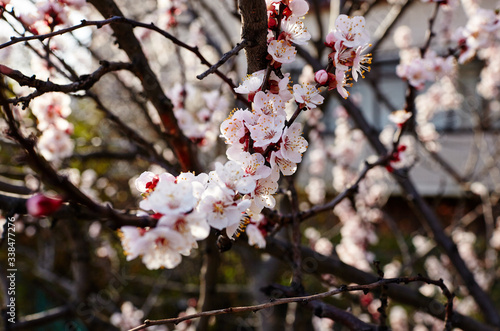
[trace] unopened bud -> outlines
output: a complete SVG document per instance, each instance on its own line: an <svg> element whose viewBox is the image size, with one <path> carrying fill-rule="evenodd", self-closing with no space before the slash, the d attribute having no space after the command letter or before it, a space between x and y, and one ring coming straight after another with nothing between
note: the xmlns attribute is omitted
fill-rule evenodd
<svg viewBox="0 0 500 331"><path fill-rule="evenodd" d="M56 198L51 198L47 197L40 193L33 196L27 200L26 205L27 210L29 214L36 217L40 217L49 215L55 212L59 209L63 202L63 200Z"/></svg>
<svg viewBox="0 0 500 331"><path fill-rule="evenodd" d="M325 44L326 45L329 47L333 48L336 41L336 38L333 31L329 33L328 33L326 37Z"/></svg>
<svg viewBox="0 0 500 331"><path fill-rule="evenodd" d="M325 85L328 81L328 73L326 72L327 71L323 69L318 71L315 74L315 80L318 84L323 85Z"/></svg>

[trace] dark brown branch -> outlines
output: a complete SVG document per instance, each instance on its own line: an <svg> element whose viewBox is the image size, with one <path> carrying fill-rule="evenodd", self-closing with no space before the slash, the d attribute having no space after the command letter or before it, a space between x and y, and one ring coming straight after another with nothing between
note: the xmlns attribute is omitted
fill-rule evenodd
<svg viewBox="0 0 500 331"><path fill-rule="evenodd" d="M429 278L418 275L419 276L382 279L370 284L349 286L343 285L336 289L317 294L304 296L276 299L267 303L250 306L234 307L202 312L181 317L158 320L147 320L141 325L128 331L135 331L142 330L154 325L163 325L169 323L177 324L183 321L200 317L213 316L232 313L253 312L279 305L293 302L304 303L308 303L317 300L326 298L337 294L358 291L368 291L390 284L407 284L413 282L423 282L440 287L450 303L454 296L448 289L441 280L433 280ZM341 312L345 319L344 322L351 326L351 330L363 330L369 325L359 320L351 314L341 310L335 312L333 317L337 318L341 317ZM361 329L357 329L357 327L362 327ZM376 330L370 328L367 330ZM355 321L359 321L357 324Z"/></svg>
<svg viewBox="0 0 500 331"><path fill-rule="evenodd" d="M157 135L158 137L162 137L161 127L159 124L154 122L150 115L148 111L147 106L145 101L139 98L139 92L132 87L126 84L124 80L115 72L113 72L113 76L125 91L126 91L132 102L136 104L142 112L148 123ZM100 62L103 60L95 51L85 45L72 33L71 34L74 38L80 47L86 47L94 59Z"/></svg>
<svg viewBox="0 0 500 331"><path fill-rule="evenodd" d="M364 322L355 316L350 312L328 304L318 300L315 300L306 302L308 308L312 310L316 316L323 318L328 318L347 327L351 330L356 331L377 331L377 327L375 325ZM288 297L296 297L297 295L296 290L292 287L288 287L278 284L274 284L261 289L268 295L272 294L274 297L277 295ZM304 305L304 302L298 302L303 305ZM346 289L342 286L342 290Z"/></svg>
<svg viewBox="0 0 500 331"><path fill-rule="evenodd" d="M265 0L239 0L239 7L242 19L242 32L241 36L242 40L247 40L251 42L250 46L245 47L247 62L247 73L249 74L266 68L267 66L267 13L266 4Z"/></svg>
<svg viewBox="0 0 500 331"><path fill-rule="evenodd" d="M433 28L434 23L438 13L439 8L441 4L438 0L437 2L435 2L433 13L432 13L430 18L429 19L429 23L428 28L426 32L426 42L422 48L421 49L421 57L423 58L430 45L431 41L434 36L434 34L432 30Z"/></svg>
<svg viewBox="0 0 500 331"><path fill-rule="evenodd" d="M325 204L315 206L305 211L298 212L297 217L298 220L303 221L325 211L330 211L337 205L346 198L354 195L357 191L361 182L370 170L377 166L383 165L387 163L390 155L384 155L377 160L376 162L372 163L365 162L365 166L354 183L336 196L334 199ZM294 218L294 213L283 215L279 215L276 211L264 208L263 213L271 222L283 225L291 222Z"/></svg>
<svg viewBox="0 0 500 331"><path fill-rule="evenodd" d="M313 308L315 316L323 318L328 318L336 322L338 322L344 325L351 330L356 331L376 331L377 327L374 325L366 323L356 317L352 314L346 311L332 305L328 305L323 302L318 301L314 301L308 304Z"/></svg>
<svg viewBox="0 0 500 331"><path fill-rule="evenodd" d="M241 43L239 43L230 51L224 54L218 62L211 66L208 70L201 74L196 76L198 78L197 79L201 80L210 74L214 73L217 69L230 59L233 56L237 55L242 49L246 47L251 46L251 42L248 40L244 39Z"/></svg>
<svg viewBox="0 0 500 331"><path fill-rule="evenodd" d="M184 136L178 124L173 112L173 106L171 102L165 94L157 77L152 70L139 42L133 32L133 28L137 26L146 27L156 31L163 31L162 35L168 35L170 38L175 39L169 34L158 28L152 24L145 24L137 22L121 17L112 17L115 16L123 16L121 11L112 0L99 1L97 0L89 0L103 16L112 18L104 21L122 22L127 24L110 24L120 48L123 49L130 59L134 64L134 72L141 82L146 96L156 109L159 115L165 130L164 138L172 149L176 156L183 171L200 171L200 169L196 155L194 146L188 138Z"/></svg>
<svg viewBox="0 0 500 331"><path fill-rule="evenodd" d="M71 316L73 313L69 306L60 306L58 307L52 308L45 311L29 315L22 317L14 324L11 327L12 330L26 330L31 329L45 325L61 318Z"/></svg>
<svg viewBox="0 0 500 331"><path fill-rule="evenodd" d="M86 208L80 208L80 205L63 204L60 209L50 216L56 219L67 219L71 217L75 217L81 220L96 220L100 218L100 215L92 212ZM0 193L0 210L1 210L7 213L24 215L28 213L26 207L27 198L5 195Z"/></svg>
<svg viewBox="0 0 500 331"><path fill-rule="evenodd" d="M5 182L1 181L0 182L0 191L6 192L10 193L23 195L32 194L33 192L32 190L24 186L20 186Z"/></svg>
<svg viewBox="0 0 500 331"><path fill-rule="evenodd" d="M0 65L0 74L3 74L15 80L22 86L28 86L37 89L42 94L48 92L60 92L67 93L90 89L100 78L110 71L125 70L132 70L132 64L119 62L107 62L103 61L98 69L94 72L92 74L80 76L78 81L64 85L56 84L49 81L42 81L37 79L33 76L31 77L26 76L19 71L15 70L3 65Z"/></svg>
<svg viewBox="0 0 500 331"><path fill-rule="evenodd" d="M334 256L325 256L308 248L301 246L301 253L304 261L308 266L307 272L318 274L331 274L351 283L364 284L376 283L379 277L363 271L344 263ZM429 314L440 319L445 320L447 315L446 308L442 304L435 300L422 295L418 291L402 285L393 284L388 285L387 293L389 297L396 301L412 306L421 311ZM450 320L452 325L467 331L492 331L497 329L454 311ZM290 243L286 243L275 238L266 237L267 244L264 251L279 259L289 261L291 260L292 247Z"/></svg>
<svg viewBox="0 0 500 331"><path fill-rule="evenodd" d="M217 308L213 306L217 301L217 276L221 259L220 254L215 245L216 236L212 231L208 238L204 241L205 249L203 260L203 265L200 271L200 293L198 307L201 311L205 311ZM209 318L202 316L198 327L198 331L203 331L208 330L209 324Z"/></svg>
<svg viewBox="0 0 500 331"><path fill-rule="evenodd" d="M459 253L455 243L446 235L438 218L416 189L413 183L405 173L399 170L395 170L392 174L402 189L416 214L424 225L428 226L433 234L434 239L448 256L463 280L468 289L485 315L488 321L496 326L500 326L500 316L497 309L491 299L477 283L472 272L467 267ZM372 147L376 150L379 155L387 155L387 151L383 144L379 140L377 131L372 128L366 120L360 109L349 100L342 99L341 102L348 112L356 124L364 133Z"/></svg>

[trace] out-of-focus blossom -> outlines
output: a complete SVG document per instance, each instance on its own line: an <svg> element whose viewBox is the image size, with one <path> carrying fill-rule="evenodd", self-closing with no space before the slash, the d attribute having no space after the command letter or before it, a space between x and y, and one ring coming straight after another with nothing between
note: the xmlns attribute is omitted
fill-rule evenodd
<svg viewBox="0 0 500 331"><path fill-rule="evenodd" d="M51 198L39 193L29 198L26 202L26 207L29 214L33 216L38 217L48 216L52 214L58 210L62 206L63 200L59 198Z"/></svg>

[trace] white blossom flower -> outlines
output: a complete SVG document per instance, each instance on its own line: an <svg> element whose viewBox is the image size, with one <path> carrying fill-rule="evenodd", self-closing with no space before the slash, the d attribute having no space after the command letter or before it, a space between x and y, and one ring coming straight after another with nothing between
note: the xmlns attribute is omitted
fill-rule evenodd
<svg viewBox="0 0 500 331"><path fill-rule="evenodd" d="M364 17L360 16L356 16L351 18L343 14L338 16L336 20L335 25L336 30L334 31L336 42L336 47L341 41L344 47L355 48L359 46L364 46L369 40L369 35L365 28L365 21Z"/></svg>
<svg viewBox="0 0 500 331"><path fill-rule="evenodd" d="M183 236L186 242L186 245L180 253L185 255L189 255L192 248L198 248L197 241L205 239L209 234L210 228L206 220L206 215L195 210L195 211L185 215L166 215L161 217L158 221L157 227L166 226L177 232Z"/></svg>
<svg viewBox="0 0 500 331"><path fill-rule="evenodd" d="M261 115L270 115L275 114L283 116L286 116L285 107L285 103L278 94L267 92L260 91L255 94L254 101L254 109L256 114Z"/></svg>
<svg viewBox="0 0 500 331"><path fill-rule="evenodd" d="M110 321L113 325L117 327L121 330L128 330L140 324L144 315L143 311L138 309L134 307L132 303L126 300L121 306L121 313L115 313L111 316Z"/></svg>
<svg viewBox="0 0 500 331"><path fill-rule="evenodd" d="M316 106L323 103L324 97L319 94L319 90L312 84L305 84L302 86L296 83L293 87L293 93L296 101L300 104L305 104L309 108L316 108Z"/></svg>
<svg viewBox="0 0 500 331"><path fill-rule="evenodd" d="M358 73L362 77L364 78L364 72L370 71L370 67L365 64L371 64L371 54L362 54L370 45L368 44L364 46L359 46L356 50L354 54L355 55L353 60L352 69L352 76L355 81L357 81L358 77Z"/></svg>
<svg viewBox="0 0 500 331"><path fill-rule="evenodd" d="M268 46L268 52L276 62L283 63L290 63L294 61L296 53L295 47L291 45L285 40L272 40Z"/></svg>
<svg viewBox="0 0 500 331"><path fill-rule="evenodd" d="M141 255L145 253L148 249L150 244L144 236L148 229L140 228L132 226L124 226L120 228L120 232L121 242L126 256L128 261L132 260Z"/></svg>
<svg viewBox="0 0 500 331"><path fill-rule="evenodd" d="M148 231L144 234L144 238L149 244L147 251L142 254L142 261L148 269L155 270L164 267L168 269L174 268L182 261L181 253L187 253L183 255L188 255L191 248L187 240L178 232L168 227L159 226Z"/></svg>
<svg viewBox="0 0 500 331"><path fill-rule="evenodd" d="M254 147L266 147L272 143L277 143L281 137L285 123L285 117L278 115L271 116L261 115L256 124L249 127L252 139L254 140Z"/></svg>
<svg viewBox="0 0 500 331"><path fill-rule="evenodd" d="M396 72L398 76L404 79L407 79L409 83L417 89L421 89L425 86L425 82L434 80L434 75L429 69L426 62L422 58L418 58L407 64L399 64L396 68Z"/></svg>
<svg viewBox="0 0 500 331"><path fill-rule="evenodd" d="M243 213L251 204L250 200L246 200L234 201L224 192L220 186L214 184L209 186L203 195L199 205L199 210L207 215L208 224L213 227L220 230L229 226L239 223Z"/></svg>
<svg viewBox="0 0 500 331"><path fill-rule="evenodd" d="M411 46L412 40L412 32L411 28L406 25L401 25L395 29L393 38L396 46L401 49L408 48Z"/></svg>
<svg viewBox="0 0 500 331"><path fill-rule="evenodd" d="M255 188L256 183L256 179L251 176L248 176L243 169L241 164L235 161L229 161L222 165L219 161L215 165L215 171L211 171L209 175L210 177L210 182L218 184L222 188L231 190L231 194L236 194L236 192L242 193L246 194L252 192Z"/></svg>
<svg viewBox="0 0 500 331"><path fill-rule="evenodd" d="M184 181L173 182L167 181L160 181L156 186L155 190L148 195L147 199L150 207L155 211L165 215L177 215L186 213L192 210L196 207L198 200L194 197L192 184Z"/></svg>
<svg viewBox="0 0 500 331"><path fill-rule="evenodd" d="M253 246L257 246L259 248L265 248L266 244L266 241L262 233L258 228L257 226L253 224L249 224L246 229L246 233L248 237L248 241L249 245Z"/></svg>
<svg viewBox="0 0 500 331"><path fill-rule="evenodd" d="M59 93L48 93L34 99L31 104L31 108L34 116L36 116L38 121L38 128L41 130L45 130L51 125L55 125L57 121L58 121L67 117L71 114L71 110L70 105L71 100L69 96L65 94ZM65 131L64 129L59 131Z"/></svg>
<svg viewBox="0 0 500 331"><path fill-rule="evenodd" d="M284 158L281 153L281 151L273 151L271 154L270 163L275 176L277 176L279 171L284 174L283 175L287 176L291 175L295 172L297 168L297 164Z"/></svg>
<svg viewBox="0 0 500 331"><path fill-rule="evenodd" d="M153 191L159 181L162 180L173 182L175 181L175 177L168 173L163 173L160 175L156 175L155 173L148 171L144 171L135 181L135 186L138 191L142 193Z"/></svg>
<svg viewBox="0 0 500 331"><path fill-rule="evenodd" d="M280 151L282 156L286 159L293 162L297 163L301 162L302 158L302 153L306 151L308 144L305 138L301 136L302 132L301 123L293 123L290 127L286 127L283 132L282 139L280 146Z"/></svg>
<svg viewBox="0 0 500 331"><path fill-rule="evenodd" d="M293 96L291 92L290 91L289 85L290 81L290 74L286 72L283 76L283 79L281 79L273 72L275 71L271 71L270 80L270 92L276 94L278 94L281 99L285 103L289 101Z"/></svg>
<svg viewBox="0 0 500 331"><path fill-rule="evenodd" d="M413 114L405 110L397 110L388 115L388 119L392 122L398 125L401 125L405 123L412 115Z"/></svg>
<svg viewBox="0 0 500 331"><path fill-rule="evenodd" d="M342 70L343 69L336 68L335 75L335 80L331 79L330 78L329 86L329 90L336 88L338 93L345 99L349 96L349 93L345 87L346 86L352 86L349 84L347 84L346 79L346 74L345 76L346 71Z"/></svg>
<svg viewBox="0 0 500 331"><path fill-rule="evenodd" d="M271 208L275 207L276 201L273 195L277 191L278 187L278 181L279 177L271 175L270 177L264 178L258 180L256 187L254 191L251 195L252 199L252 204L250 208L251 212L255 214L259 214L264 207Z"/></svg>
<svg viewBox="0 0 500 331"><path fill-rule="evenodd" d="M38 12L39 16L39 20L45 20L49 26L53 26L65 24L68 22L68 17L63 7L60 3L56 2L50 2L37 2Z"/></svg>
<svg viewBox="0 0 500 331"><path fill-rule="evenodd" d="M244 136L247 131L246 122L250 125L255 125L255 115L249 111L240 109L230 115L225 121L223 121L220 127L221 135L223 137L226 139L226 144L232 144L239 143Z"/></svg>
<svg viewBox="0 0 500 331"><path fill-rule="evenodd" d="M265 165L265 160L262 154L258 153L251 154L248 152L232 150L228 149L227 154L229 159L239 162L246 176L250 176L256 180L262 178L268 177L271 173L271 169Z"/></svg>
<svg viewBox="0 0 500 331"><path fill-rule="evenodd" d="M234 89L234 91L240 94L247 94L255 92L259 90L263 83L264 78L265 74L265 69L255 72L250 75L249 75L243 79L243 83L238 86L238 87Z"/></svg>
<svg viewBox="0 0 500 331"><path fill-rule="evenodd" d="M178 182L182 182L183 181L187 182L191 184L193 189L193 195L199 200L201 196L201 195L206 188L208 183L209 178L208 174L204 173L200 173L199 175L195 175L194 173L190 172L181 172L177 178L176 178ZM161 181L161 176L160 179Z"/></svg>
<svg viewBox="0 0 500 331"><path fill-rule="evenodd" d="M304 24L298 17L290 17L285 19L282 19L281 24L282 34L284 35L284 39L291 43L299 45L305 45L310 40L311 36Z"/></svg>
<svg viewBox="0 0 500 331"><path fill-rule="evenodd" d="M61 160L62 159L68 157L72 154L74 147L74 143L69 136L69 135L62 131L61 131L54 127L50 127L46 129L40 137L37 145L39 150L43 157L49 161Z"/></svg>

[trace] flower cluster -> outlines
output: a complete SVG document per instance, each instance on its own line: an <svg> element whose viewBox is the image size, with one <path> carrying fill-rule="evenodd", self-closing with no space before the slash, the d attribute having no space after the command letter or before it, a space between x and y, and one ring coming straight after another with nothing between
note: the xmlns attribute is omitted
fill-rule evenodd
<svg viewBox="0 0 500 331"><path fill-rule="evenodd" d="M33 114L38 120L37 128L43 132L38 141L38 148L43 156L49 161L55 161L60 160L71 155L74 148L74 143L69 136L73 133L73 125L65 119L71 114L70 102L71 101L69 96L59 93L47 93L33 100L31 104L31 109Z"/></svg>
<svg viewBox="0 0 500 331"><path fill-rule="evenodd" d="M214 145L218 137L218 125L224 118L227 113L228 102L222 94L217 91L199 93L194 86L188 83L182 85L177 82L171 89L167 91L167 95L172 101L174 108L174 114L183 133L201 148L208 148ZM204 104L199 102L200 98L204 100Z"/></svg>
<svg viewBox="0 0 500 331"><path fill-rule="evenodd" d="M460 47L459 63L464 63L471 59L476 53L478 51L492 46L499 36L500 30L500 14L494 10L479 8L478 7L470 17L465 27L461 27L456 31L455 35Z"/></svg>
<svg viewBox="0 0 500 331"><path fill-rule="evenodd" d="M335 69L334 73L321 70L316 73L315 79L318 84L328 86L329 90L337 89L338 92L342 97L347 98L349 94L345 87L352 85L346 82L352 78L347 76L349 73L356 82L359 76L364 77L364 73L370 70L369 64L371 63L371 54L363 54L370 47L369 40L369 34L365 28L365 20L362 16L349 17L345 15L340 15L335 22L335 28L326 37L325 45L333 50L329 55L329 60Z"/></svg>
<svg viewBox="0 0 500 331"><path fill-rule="evenodd" d="M173 268L181 262L181 255L189 255L192 248L197 248L197 240L205 239L209 233L209 227L205 219L205 215L197 210L197 206L201 198L201 194L207 185L208 175L204 174L195 177L192 173L182 173L177 178L167 173L159 175L149 172L144 172L135 182L137 189L142 192L145 199L141 201L140 206L143 210L152 211L158 222L156 227L144 229L130 226L121 227L122 241L129 261L141 255L143 263L150 269L157 269L161 267Z"/></svg>
<svg viewBox="0 0 500 331"><path fill-rule="evenodd" d="M394 38L395 43L400 49L400 53L401 63L397 66L396 71L399 77L408 80L409 84L419 90L424 89L426 83L431 82L433 83L425 92L417 96L415 100L417 111L415 121L417 125L416 130L420 141L424 143L429 150L436 151L439 147L437 140L439 136L434 124L431 122L436 112L456 109L461 105L463 98L461 94L456 90L457 62L453 56L442 57L437 55L433 50L428 50L422 59L420 49L414 47L410 47L411 41L411 32L408 27L402 26L397 29ZM390 120L399 125L404 116L410 116L403 111L398 111L390 116Z"/></svg>
<svg viewBox="0 0 500 331"><path fill-rule="evenodd" d="M177 26L178 22L177 18L182 12L186 10L187 6L186 5L186 0L163 0L158 2L158 9L162 12L161 21L161 26L163 26L167 29Z"/></svg>
<svg viewBox="0 0 500 331"><path fill-rule="evenodd" d="M168 173L157 175L151 172L145 172L136 180L136 186L145 199L140 202L141 209L159 220L156 227L143 229L132 227L122 227L122 242L129 260L141 256L144 264L152 270L161 267L172 268L180 263L182 255L189 255L192 248L197 247L197 241L207 237L210 227L226 232L229 238L235 238L245 231L251 245L265 247L264 236L268 230L268 223L260 214L263 208L273 208L276 203L274 195L278 189L278 182L281 175L288 176L294 174L309 144L302 135L302 124L294 122L295 116L287 119L286 104L293 100L297 106L297 112L315 108L324 101L317 88L311 84L296 84L290 87L290 74L281 72L282 64L289 63L295 59L296 50L294 44L305 44L311 37L300 18L308 11L307 1L301 0L279 1L271 0L267 2L269 22L268 45L268 70L261 70L248 75L234 91L247 95L252 109L235 109L220 125L221 136L229 146L226 152L228 160L225 164L217 162L213 171L199 174L183 173L176 177ZM363 29L355 38L341 32L337 37L339 53L352 49L357 57L350 66L355 68L365 61L360 59L361 48L366 47L364 40L367 36ZM187 91L181 86L170 93L182 130L192 138L196 136L189 133L194 121L186 117L185 104L190 98L186 98ZM338 70L348 71L347 58L342 55L339 59ZM219 109L214 102L207 101L208 108Z"/></svg>
<svg viewBox="0 0 500 331"><path fill-rule="evenodd" d="M476 55L480 60L484 61L485 65L480 74L481 79L477 87L478 92L483 98L491 100L497 98L500 93L499 65L498 52L500 48L500 13L497 11L476 7L470 9L469 19L465 27L461 27L456 30L455 37L459 45L460 53L458 60L460 64L469 61Z"/></svg>
<svg viewBox="0 0 500 331"><path fill-rule="evenodd" d="M278 68L285 63L290 63L295 60L296 50L292 44L302 45L307 43L311 36L300 19L300 17L306 14L309 8L308 3L304 0L293 0L289 1L273 0L267 0L268 26L268 58L271 62L274 68Z"/></svg>
<svg viewBox="0 0 500 331"><path fill-rule="evenodd" d="M404 50L401 54L401 63L396 68L396 73L399 77L408 81L410 85L411 85L417 89L423 89L426 82L433 82L445 76L453 76L455 73L455 60L453 56L443 57L438 56L434 51L428 50L422 59L417 49L411 49L409 50Z"/></svg>

